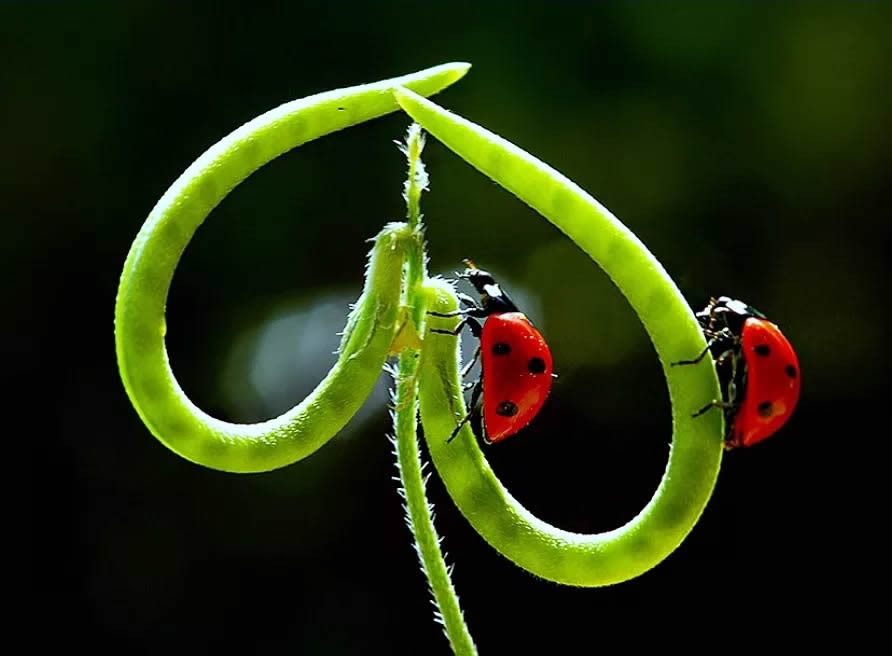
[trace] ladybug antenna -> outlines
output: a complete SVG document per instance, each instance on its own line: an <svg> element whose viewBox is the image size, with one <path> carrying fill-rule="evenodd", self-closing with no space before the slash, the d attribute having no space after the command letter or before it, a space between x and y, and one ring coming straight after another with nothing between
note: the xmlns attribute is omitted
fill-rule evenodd
<svg viewBox="0 0 892 656"><path fill-rule="evenodd" d="M479 270L473 261L468 258L465 258L461 261L466 265L467 269L463 272L456 272L456 276L463 279L467 279L471 276L468 274L472 271L477 271Z"/></svg>

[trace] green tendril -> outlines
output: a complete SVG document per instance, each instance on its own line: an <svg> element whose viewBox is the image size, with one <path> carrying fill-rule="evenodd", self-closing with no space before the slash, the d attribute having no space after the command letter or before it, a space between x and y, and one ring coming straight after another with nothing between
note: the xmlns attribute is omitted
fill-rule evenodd
<svg viewBox="0 0 892 656"><path fill-rule="evenodd" d="M540 577L570 585L601 586L628 580L650 569L671 553L692 529L711 495L721 463L723 428L721 413L710 413L694 420L690 412L720 395L716 371L707 358L701 366L672 368L669 364L705 349L700 326L667 273L638 239L604 207L567 178L509 142L423 98L447 87L467 73L469 64L453 63L381 82L327 92L288 103L245 124L209 149L178 178L153 209L132 245L121 277L115 309L115 338L120 373L128 395L149 430L171 450L198 464L235 473L265 471L290 464L317 450L347 423L371 392L389 355L398 355L394 415L394 446L409 525L447 637L456 654L476 654L446 566L425 492L426 481L416 433L419 410L432 459L456 505L474 527L498 552ZM468 424L451 444L445 441L466 412L459 369L459 340L431 333L431 328L454 329L458 318L428 318L427 311L449 313L458 307L452 284L428 278L420 200L428 181L421 158L423 140L420 125L461 157L549 219L606 271L642 321L664 369L672 405L673 434L666 471L651 501L628 524L603 534L585 535L560 530L531 514L510 495L491 470ZM347 321L335 366L308 397L280 417L256 424L232 424L207 415L190 401L173 376L165 346L165 305L176 265L197 228L232 189L261 166L302 143L401 108L417 122L409 130L404 150L410 170L404 191L408 222L387 224L373 240L362 294Z"/></svg>
<svg viewBox="0 0 892 656"><path fill-rule="evenodd" d="M456 505L475 528L497 551L539 577L570 585L601 586L626 581L650 569L667 557L693 528L714 489L721 461L723 428L720 412L693 419L690 412L703 405L703 399L720 398L717 376L709 362L697 367L669 367L671 363L703 350L706 344L694 315L663 268L641 242L603 206L567 178L513 144L405 89L394 92L399 103L415 121L467 162L517 196L558 227L606 271L640 318L654 345L665 374L672 403L673 435L666 471L651 501L628 524L609 532L586 536L558 529L530 514L500 483L484 457L470 427L465 426L453 443L445 442L465 411L458 368L458 341L430 334L430 328L453 329L457 319L433 319L428 322L419 370L420 408L425 437L434 463ZM458 306L452 286L433 281L424 287L428 309L445 314ZM545 448L552 448L556 440L550 440Z"/></svg>
<svg viewBox="0 0 892 656"><path fill-rule="evenodd" d="M173 451L198 464L233 472L265 471L289 464L311 454L341 429L367 398L389 353L398 323L404 258L416 235L406 224L388 226L375 238L363 293L348 321L337 362L327 376L305 400L279 417L258 424L234 424L219 420L196 408L180 387L169 365L165 342L165 306L173 274L182 254L197 228L226 195L253 171L302 143L397 110L391 89L402 84L424 95L436 93L461 78L470 65L455 63L376 83L326 92L282 105L245 124L210 148L178 178L155 206L133 243L122 272L115 308L115 337L120 374L130 399L151 432Z"/></svg>
<svg viewBox="0 0 892 656"><path fill-rule="evenodd" d="M436 609L435 618L441 624L455 654L463 656L478 653L462 614L458 599L450 578L450 569L446 564L440 548L440 541L433 523L433 508L426 498L426 475L421 461L416 433L417 421L417 374L419 350L411 347L401 351L398 364L394 414L395 436L393 442L407 515L407 524L415 540L415 546L424 573L428 581ZM427 188L428 180L421 157L424 141L420 126L413 124L409 129L403 153L407 156L409 169L404 195L407 205L407 220L410 227L418 232L419 236L409 254L406 271L406 301L412 326L422 326L425 318L425 298L420 288L427 276L423 242L420 206L421 192Z"/></svg>

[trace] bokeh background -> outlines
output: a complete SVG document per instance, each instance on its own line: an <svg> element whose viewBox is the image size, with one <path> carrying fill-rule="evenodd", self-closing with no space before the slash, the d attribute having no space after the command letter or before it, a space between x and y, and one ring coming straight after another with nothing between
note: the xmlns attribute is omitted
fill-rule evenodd
<svg viewBox="0 0 892 656"><path fill-rule="evenodd" d="M114 358L113 309L117 280L131 241L158 197L201 152L240 124L281 103L316 92L376 80L455 60L473 62L471 73L436 101L509 138L561 170L598 198L643 239L698 309L712 293L742 297L778 321L799 352L804 384L800 410L778 436L754 449L726 456L715 495L691 536L666 562L636 580L606 589L574 589L539 581L499 556L465 523L434 475L429 488L471 630L484 654L623 639L686 641L690 625L757 637L770 626L816 639L858 625L857 599L841 589L861 571L840 535L860 519L847 458L860 440L884 441L889 429L870 416L885 405L889 170L892 135L889 95L892 7L887 3L292 3L279 5L13 2L0 6L4 151L5 356L12 381L37 404L7 408L32 420L30 510L31 591L50 638L137 653L164 649L286 649L293 653L447 653L403 520L388 435L387 380L345 431L307 460L270 474L234 475L199 468L168 451L145 430L123 391ZM249 422L278 414L302 398L328 370L348 303L359 294L367 242L384 222L402 217L403 159L391 141L404 135L408 118L395 114L300 147L256 173L230 195L199 230L177 270L168 306L168 344L175 373L196 404L222 418ZM541 417L525 432L486 453L511 492L538 515L562 528L587 532L610 529L636 515L661 478L670 436L669 404L658 362L637 319L601 271L552 226L430 139L425 155L433 186L424 199L433 272L451 274L467 256L496 273L547 335L561 376ZM628 627L676 620L683 624L669 634Z"/></svg>

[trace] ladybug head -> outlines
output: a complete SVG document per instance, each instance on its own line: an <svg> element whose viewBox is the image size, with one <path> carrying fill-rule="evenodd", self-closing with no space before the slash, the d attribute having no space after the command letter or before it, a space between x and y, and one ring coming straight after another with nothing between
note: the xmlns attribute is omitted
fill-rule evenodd
<svg viewBox="0 0 892 656"><path fill-rule="evenodd" d="M715 329L714 322L719 321L730 330L737 335L741 335L745 321L752 317L767 320L764 314L754 308L739 300L726 296L721 296L717 298L711 298L709 303L702 311L695 313L700 324L711 329Z"/></svg>
<svg viewBox="0 0 892 656"><path fill-rule="evenodd" d="M467 268L464 272L457 273L457 277L469 280L479 294L487 294L495 288L497 289L497 284L492 275L488 272L478 268L470 259L463 260ZM489 290L486 289L489 285Z"/></svg>
<svg viewBox="0 0 892 656"><path fill-rule="evenodd" d="M729 313L744 318L754 317L762 319L768 319L765 315L756 309L742 301L726 296L721 296L717 299L711 301L710 305L713 309L713 313Z"/></svg>
<svg viewBox="0 0 892 656"><path fill-rule="evenodd" d="M489 313L517 311L517 308L508 296L500 287L498 283L489 272L478 268L470 259L463 260L467 268L462 272L455 274L460 278L468 280L474 287L481 298L482 305Z"/></svg>

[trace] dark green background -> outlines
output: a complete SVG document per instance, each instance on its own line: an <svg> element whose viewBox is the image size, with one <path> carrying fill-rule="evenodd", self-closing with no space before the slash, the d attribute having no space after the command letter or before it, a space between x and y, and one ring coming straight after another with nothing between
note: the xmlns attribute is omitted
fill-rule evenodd
<svg viewBox="0 0 892 656"><path fill-rule="evenodd" d="M859 578L860 560L849 560L841 536L858 522L866 501L855 498L850 454L888 439L888 427L872 415L885 405L890 167L890 7L889 3L627 4L544 3L288 4L249 8L230 4L34 2L0 6L4 120L3 206L8 379L37 403L6 411L38 420L30 425L33 590L43 635L131 654L173 648L320 653L446 653L395 494L384 395L318 454L283 470L257 476L225 474L192 465L167 450L145 430L123 391L114 360L113 309L117 281L131 240L163 191L203 150L245 121L281 103L323 90L377 80L457 59L474 63L468 76L436 100L519 144L565 173L605 204L647 244L697 308L712 294L731 294L757 306L781 325L802 359L803 394L797 414L773 440L726 458L714 498L688 540L663 565L635 580L609 589L571 589L536 580L495 553L465 524L434 475L430 488L466 615L482 653L523 652L540 643L595 645L608 638L683 644L693 623L758 637L772 625L814 639L843 628L858 636L857 603L840 586ZM302 398L327 369L347 300L359 294L367 239L402 212L403 160L391 142L405 132L407 117L396 114L301 147L258 172L228 197L198 232L177 271L168 305L168 343L175 373L196 404L226 419L248 421L273 416ZM649 498L663 471L670 432L668 399L656 358L635 316L599 269L540 217L431 140L425 154L433 185L424 202L433 272L451 274L467 256L499 275L547 335L561 376L541 417L525 432L486 452L511 492L539 516L571 531L605 531L632 517ZM256 386L255 337L278 334L264 366L278 375ZM671 634L628 627L665 618L683 622Z"/></svg>

